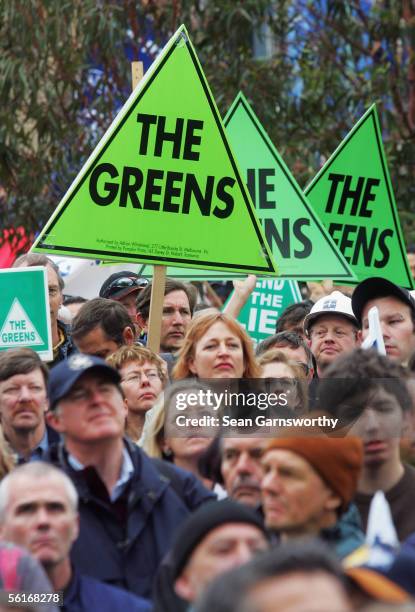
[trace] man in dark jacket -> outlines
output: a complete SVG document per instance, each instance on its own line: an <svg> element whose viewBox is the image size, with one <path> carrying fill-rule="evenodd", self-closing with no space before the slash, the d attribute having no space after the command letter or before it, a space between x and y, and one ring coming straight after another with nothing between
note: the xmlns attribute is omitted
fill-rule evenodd
<svg viewBox="0 0 415 612"><path fill-rule="evenodd" d="M39 462L17 467L0 484L0 526L2 539L8 540L27 548L43 566L53 587L56 592L63 592L63 609L67 612L89 612L96 609L102 612L110 612L123 609L135 612L150 612L151 606L148 601L79 573L71 564L69 553L73 542L78 535L79 521L77 510L78 495L71 481L62 471L47 463Z"/></svg>
<svg viewBox="0 0 415 612"><path fill-rule="evenodd" d="M72 560L80 571L104 581L127 589L144 597L150 596L154 576L162 558L169 548L174 532L190 511L213 496L195 478L186 472L170 466L171 478L137 447L123 438L126 411L119 385L120 374L99 358L77 354L52 370L49 384L50 422L64 436L65 444L49 457L70 476L76 486L80 499L80 535L72 550Z"/></svg>

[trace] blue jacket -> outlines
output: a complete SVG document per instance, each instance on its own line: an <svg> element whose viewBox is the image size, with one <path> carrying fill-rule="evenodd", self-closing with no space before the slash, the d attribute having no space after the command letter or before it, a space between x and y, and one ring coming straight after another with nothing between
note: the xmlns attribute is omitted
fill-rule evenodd
<svg viewBox="0 0 415 612"><path fill-rule="evenodd" d="M320 533L320 538L326 542L339 559L343 559L364 544L365 536L362 529L361 517L356 506L352 502L333 527L323 529Z"/></svg>
<svg viewBox="0 0 415 612"><path fill-rule="evenodd" d="M79 573L74 568L71 580L64 592L64 604L62 608L63 612L90 612L94 611L105 612L113 612L119 610L124 610L130 612L151 612L152 607L149 601L131 594L121 589L111 586Z"/></svg>
<svg viewBox="0 0 415 612"><path fill-rule="evenodd" d="M63 446L56 447L49 459L64 470L72 479L79 493L80 534L72 549L71 558L77 570L104 582L126 589L142 597L151 598L153 580L161 560L169 549L176 529L189 513L202 503L216 497L190 473L170 465L168 469L175 477L171 478L157 468L157 463L150 458L137 446L126 438L125 443L133 463L134 471L128 493L126 519L121 521L113 505L92 491L84 470L77 472L68 464L66 452Z"/></svg>

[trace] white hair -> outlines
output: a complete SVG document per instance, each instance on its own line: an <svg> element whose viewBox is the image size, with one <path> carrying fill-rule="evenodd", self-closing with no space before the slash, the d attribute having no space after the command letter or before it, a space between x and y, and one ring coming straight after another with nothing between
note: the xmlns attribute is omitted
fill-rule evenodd
<svg viewBox="0 0 415 612"><path fill-rule="evenodd" d="M33 480L50 477L59 479L64 486L71 509L76 513L78 506L78 493L71 479L60 469L48 463L41 461L34 461L16 467L4 477L0 484L0 523L4 522L10 495L10 485L18 478L26 476Z"/></svg>

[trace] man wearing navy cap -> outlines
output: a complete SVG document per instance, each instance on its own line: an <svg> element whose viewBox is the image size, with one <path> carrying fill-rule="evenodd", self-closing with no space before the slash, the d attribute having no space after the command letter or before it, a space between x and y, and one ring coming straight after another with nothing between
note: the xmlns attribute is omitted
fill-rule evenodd
<svg viewBox="0 0 415 612"><path fill-rule="evenodd" d="M409 358L415 350L415 302L408 290L400 287L389 280L379 277L372 277L363 281L356 287L352 296L352 307L354 314L362 329L362 336L364 340L369 333L368 314L370 309L374 306L378 307L380 321L386 352L389 358L403 365L407 365Z"/></svg>
<svg viewBox="0 0 415 612"><path fill-rule="evenodd" d="M126 412L121 390L119 373L100 358L78 353L52 370L49 382L50 424L63 435L65 442L49 458L72 478L80 498L80 535L72 550L72 559L78 570L98 579L129 590L144 597L149 597L154 576L161 559L168 550L174 531L191 510L212 496L195 478L182 470L171 467L172 480L161 474L155 461L149 458L135 445L123 438ZM177 482L183 495L177 493ZM169 483L175 481L175 488Z"/></svg>

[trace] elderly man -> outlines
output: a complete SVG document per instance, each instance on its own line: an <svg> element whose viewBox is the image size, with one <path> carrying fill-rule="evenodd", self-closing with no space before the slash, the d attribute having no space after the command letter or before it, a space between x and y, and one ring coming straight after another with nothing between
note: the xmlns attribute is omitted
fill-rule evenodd
<svg viewBox="0 0 415 612"><path fill-rule="evenodd" d="M352 517L343 515L348 509L356 491L363 458L362 442L357 438L331 438L324 435L309 435L293 432L292 436L271 439L263 457L264 477L262 482L263 508L266 527L278 533L282 542L298 538L320 538L333 548L339 558L343 558L361 545L363 541L363 534L359 526L351 521Z"/></svg>
<svg viewBox="0 0 415 612"><path fill-rule="evenodd" d="M71 564L69 554L73 543L77 538L79 530L79 517L77 512L78 496L73 483L61 470L42 462L18 467L0 483L0 535L2 539L25 547L42 564L55 591L64 591L64 607L67 612L88 612L95 610L111 612L123 608L137 612L149 612L151 608L149 602L118 589L81 574Z"/></svg>
<svg viewBox="0 0 415 612"><path fill-rule="evenodd" d="M350 298L338 291L334 291L329 295L323 297L316 302L304 320L304 329L307 336L309 345L317 364L317 372L319 377L324 376L324 370L341 354L347 353L359 345L358 332L358 321L353 313Z"/></svg>
<svg viewBox="0 0 415 612"><path fill-rule="evenodd" d="M364 340L369 333L368 316L369 311L374 305L378 308L381 327L387 356L391 359L403 365L407 365L409 358L415 350L415 302L409 291L396 285L392 282L380 277L373 277L361 282L355 289L352 298L352 306L354 314L362 329L362 336Z"/></svg>
<svg viewBox="0 0 415 612"><path fill-rule="evenodd" d="M60 441L60 435L45 424L45 415L48 405L46 388L48 377L48 369L35 352L27 348L15 348L0 353L0 413L1 425L5 436L11 448L17 455L18 463L45 458L50 446Z"/></svg>
<svg viewBox="0 0 415 612"><path fill-rule="evenodd" d="M165 475L160 473L155 463L134 444L123 438L126 414L126 410L121 389L119 373L101 359L87 355L77 355L53 368L49 381L50 423L64 436L65 444L52 458L72 479L80 496L80 536L75 543L72 552L72 559L80 570L99 579L124 588L144 597L150 597L153 578L161 559L168 550L173 533L191 510L213 496L190 474L171 466L175 487Z"/></svg>

